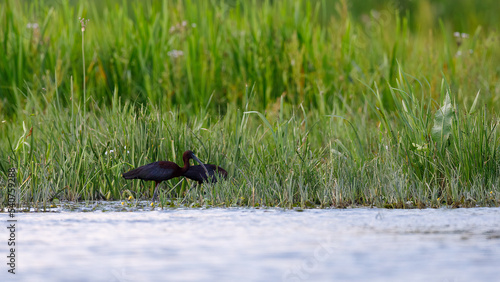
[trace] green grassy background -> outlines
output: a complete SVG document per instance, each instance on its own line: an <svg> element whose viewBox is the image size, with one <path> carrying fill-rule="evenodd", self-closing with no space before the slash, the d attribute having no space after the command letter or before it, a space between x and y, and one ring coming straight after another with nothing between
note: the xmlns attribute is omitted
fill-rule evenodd
<svg viewBox="0 0 500 282"><path fill-rule="evenodd" d="M169 181L164 187L162 198L177 198L179 203L191 205L313 207L360 205L399 207L500 205L497 117L500 72L499 21L494 12L494 1L309 1L104 1L85 3L77 1L6 1L0 3L0 185L7 187L7 169L17 167L18 201L30 205L49 205L54 199L73 200L144 198L151 196L152 185L122 180L120 174L128 169L157 160L173 160L180 164L182 152L190 148L204 161L220 165L230 171L230 181L193 189L184 181ZM83 37L79 17L89 19ZM6 200L6 189L1 189L1 196Z"/></svg>

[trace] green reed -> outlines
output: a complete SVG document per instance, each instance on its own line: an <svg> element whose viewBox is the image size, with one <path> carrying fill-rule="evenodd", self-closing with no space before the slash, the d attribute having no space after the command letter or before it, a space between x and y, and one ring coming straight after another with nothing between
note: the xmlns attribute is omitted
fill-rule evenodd
<svg viewBox="0 0 500 282"><path fill-rule="evenodd" d="M389 207L496 206L500 204L497 120L495 111L498 107L498 61L500 54L493 26L468 27L455 35L455 19L433 23L416 12L419 22L387 5L358 18L347 2L330 3L326 1L160 1L135 3L91 2L74 5L44 1L28 2L8 0L0 5L0 45L4 51L0 57L0 187L6 186L8 168L17 167L19 204L31 206L49 206L60 200L68 201L148 199L152 196L154 184L121 179L121 172L158 160L181 162L182 151L191 149L205 162L220 165L229 172L230 180L199 187L179 178L161 184L160 203L165 206L171 205L212 206L344 207L354 205ZM79 17L91 20L83 38ZM472 19L474 15L464 12L463 17ZM0 195L5 200L6 194L2 188Z"/></svg>

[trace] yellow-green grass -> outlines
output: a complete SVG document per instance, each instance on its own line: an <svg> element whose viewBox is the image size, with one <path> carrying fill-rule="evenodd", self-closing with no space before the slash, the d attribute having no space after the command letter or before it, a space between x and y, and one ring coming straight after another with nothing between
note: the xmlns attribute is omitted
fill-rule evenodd
<svg viewBox="0 0 500 282"><path fill-rule="evenodd" d="M49 205L54 200L116 200L150 198L154 184L121 179L121 172L157 160L181 161L182 152L191 149L205 162L221 165L231 177L214 185L191 188L187 181L172 180L162 185L161 204L174 197L177 203L196 206L344 207L351 205L371 205L383 207L500 206L499 147L496 111L499 107L500 50L495 19L482 4L466 9L438 20L425 17L423 11L436 7L425 0L408 12L398 13L390 2L363 16L355 2L287 1L226 1L100 2L74 5L48 1L7 1L0 4L0 45L3 50L0 65L0 195L6 205L8 168L17 167L18 200L21 205ZM90 19L83 37L79 17ZM449 6L454 2L442 1L440 5Z"/></svg>

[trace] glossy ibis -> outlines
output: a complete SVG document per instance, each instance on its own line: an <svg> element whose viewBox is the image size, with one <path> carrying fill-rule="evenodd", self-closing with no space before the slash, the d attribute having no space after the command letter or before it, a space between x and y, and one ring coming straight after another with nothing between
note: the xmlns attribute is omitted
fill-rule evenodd
<svg viewBox="0 0 500 282"><path fill-rule="evenodd" d="M157 193L157 189L159 184L163 181L171 179L177 177L182 176L190 167L189 161L191 158L196 160L202 166L199 168L204 170L206 174L210 174L209 173L200 160L196 157L192 151L189 150L183 153L183 159L184 165L181 169L176 163L168 161L159 161L148 164L137 168L122 174L123 178L128 179L139 179L149 181L155 181L156 184L153 197L153 201L155 200Z"/></svg>
<svg viewBox="0 0 500 282"><path fill-rule="evenodd" d="M189 169L182 175L188 178L197 181L199 185L204 182L208 182L210 177L210 183L216 183L217 181L216 173L218 174L218 178L223 179L227 178L227 172L222 168L218 166L211 164L205 164L206 171L201 165L191 166L190 165Z"/></svg>

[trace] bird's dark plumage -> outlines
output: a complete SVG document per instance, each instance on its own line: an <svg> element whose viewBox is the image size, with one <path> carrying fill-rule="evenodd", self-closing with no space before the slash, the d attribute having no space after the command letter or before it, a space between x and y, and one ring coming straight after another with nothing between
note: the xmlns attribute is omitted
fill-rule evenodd
<svg viewBox="0 0 500 282"><path fill-rule="evenodd" d="M183 175L182 174L182 170L176 163L168 161L158 161L137 168L123 174L123 178L128 179L135 179L150 180L159 182Z"/></svg>
<svg viewBox="0 0 500 282"><path fill-rule="evenodd" d="M212 164L206 164L204 165L208 171L208 177L205 170L204 169L201 165L191 166L188 169L183 175L184 176L188 178L197 181L200 185L204 182L208 182L209 180L207 179L210 178L211 183L216 183L217 181L217 177L221 179L223 178L226 179L227 177L227 172L222 168ZM217 172L218 176L216 177L215 175Z"/></svg>
<svg viewBox="0 0 500 282"><path fill-rule="evenodd" d="M192 158L196 160L201 165L200 168L204 171L202 162L195 156L193 152L188 150L184 152L183 157L184 166L181 169L176 163L168 161L159 161L155 162L139 167L128 172L122 174L123 178L128 179L140 179L150 181L155 181L156 183L155 191L153 197L153 202L156 197L157 188L159 184L163 181L171 179L177 177L181 176L188 170L190 166L189 161Z"/></svg>

